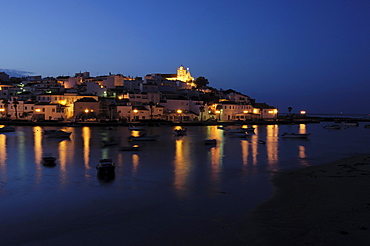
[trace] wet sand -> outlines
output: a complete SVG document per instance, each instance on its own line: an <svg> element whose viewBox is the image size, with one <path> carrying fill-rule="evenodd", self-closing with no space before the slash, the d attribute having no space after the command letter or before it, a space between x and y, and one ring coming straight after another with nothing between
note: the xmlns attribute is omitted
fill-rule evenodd
<svg viewBox="0 0 370 246"><path fill-rule="evenodd" d="M273 183L276 188L276 195L270 200L258 206L246 217L243 237L247 245L368 245L370 240L370 155L358 155L331 163L278 174L273 179Z"/></svg>

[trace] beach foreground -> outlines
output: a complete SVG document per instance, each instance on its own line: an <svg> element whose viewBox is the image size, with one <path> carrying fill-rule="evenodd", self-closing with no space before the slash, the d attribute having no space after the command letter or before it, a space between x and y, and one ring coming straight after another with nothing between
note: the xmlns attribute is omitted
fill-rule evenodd
<svg viewBox="0 0 370 246"><path fill-rule="evenodd" d="M256 207L246 218L245 239L248 245L368 245L370 240L370 155L358 155L327 164L310 167L290 172L276 174L273 180L276 189L276 195L270 200Z"/></svg>

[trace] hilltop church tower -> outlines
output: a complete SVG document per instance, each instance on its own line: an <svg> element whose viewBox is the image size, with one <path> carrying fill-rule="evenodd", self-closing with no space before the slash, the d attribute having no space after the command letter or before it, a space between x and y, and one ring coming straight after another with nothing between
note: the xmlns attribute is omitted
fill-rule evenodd
<svg viewBox="0 0 370 246"><path fill-rule="evenodd" d="M189 69L185 69L182 65L177 69L177 80L185 82L190 83L194 81L194 79L195 78L191 77L190 71Z"/></svg>

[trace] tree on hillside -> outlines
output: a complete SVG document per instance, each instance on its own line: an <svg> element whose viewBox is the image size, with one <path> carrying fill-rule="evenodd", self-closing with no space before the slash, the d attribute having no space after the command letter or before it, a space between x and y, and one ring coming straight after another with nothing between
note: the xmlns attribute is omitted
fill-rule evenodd
<svg viewBox="0 0 370 246"><path fill-rule="evenodd" d="M9 101L7 99L3 99L2 102L4 105L4 113L3 113L5 116L5 118L8 118L8 109Z"/></svg>
<svg viewBox="0 0 370 246"><path fill-rule="evenodd" d="M17 121L18 119L18 114L17 109L19 102L15 100L14 102L13 100L13 106L15 110L15 115Z"/></svg>
<svg viewBox="0 0 370 246"><path fill-rule="evenodd" d="M10 77L9 82L9 83L14 84L19 84L24 80L22 78L14 77Z"/></svg>
<svg viewBox="0 0 370 246"><path fill-rule="evenodd" d="M194 82L196 84L196 88L202 88L208 85L209 83L209 81L204 77L201 76L197 78Z"/></svg>
<svg viewBox="0 0 370 246"><path fill-rule="evenodd" d="M291 116L292 107L288 107L289 116L290 114Z"/></svg>

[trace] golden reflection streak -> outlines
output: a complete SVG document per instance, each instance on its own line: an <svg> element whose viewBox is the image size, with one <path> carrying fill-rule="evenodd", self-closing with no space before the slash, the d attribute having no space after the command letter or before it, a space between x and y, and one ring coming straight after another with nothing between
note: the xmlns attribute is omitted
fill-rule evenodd
<svg viewBox="0 0 370 246"><path fill-rule="evenodd" d="M220 170L222 165L222 161L224 142L224 138L223 131L218 129L217 130L217 126L208 126L207 129L208 131L207 138L212 139L216 139L217 141L217 146L211 148L210 151L210 156L211 172L211 176L214 182L217 183L218 181Z"/></svg>
<svg viewBox="0 0 370 246"><path fill-rule="evenodd" d="M2 151L2 153L0 155L0 165L1 171L3 174L6 169L7 152L6 143L6 135L4 134L0 134L0 148Z"/></svg>
<svg viewBox="0 0 370 246"><path fill-rule="evenodd" d="M222 165L222 160L224 144L224 134L223 136L224 131L217 129L217 126L208 126L207 129L207 138L212 139L216 139L217 141L217 146L211 147L209 151L210 160L211 172L210 176L214 184L218 184L219 180L219 176Z"/></svg>
<svg viewBox="0 0 370 246"><path fill-rule="evenodd" d="M25 166L26 159L25 150L25 136L23 130L22 133L17 135L17 141L18 145L17 146L18 150L17 151L19 159L19 163L24 170Z"/></svg>
<svg viewBox="0 0 370 246"><path fill-rule="evenodd" d="M183 189L185 185L186 187L186 181L189 170L187 166L186 165L190 162L185 161L184 157L183 148L183 139L177 139L175 143L175 150L174 171L174 176L175 174L174 181L174 185L176 189L180 195L184 195L184 191Z"/></svg>
<svg viewBox="0 0 370 246"><path fill-rule="evenodd" d="M86 169L90 169L89 163L90 145L91 133L91 129L88 127L83 127L82 129L83 147L83 152L84 164Z"/></svg>
<svg viewBox="0 0 370 246"><path fill-rule="evenodd" d="M278 137L279 133L279 126L277 125L269 125L265 126L267 127L267 136L270 137Z"/></svg>
<svg viewBox="0 0 370 246"><path fill-rule="evenodd" d="M257 165L257 163L258 157L257 159L258 153L258 135L259 129L257 125L243 125L242 128L254 127L254 131L247 134L251 135L250 138L250 143L247 141L241 141L242 152L243 164L244 165L246 166L248 163L249 148L251 148L252 163L253 165Z"/></svg>
<svg viewBox="0 0 370 246"><path fill-rule="evenodd" d="M72 132L70 139L66 139L66 141L65 141L67 145L66 148L68 148L68 153L67 158L68 158L67 162L71 163L72 162L75 155L76 146L75 148L76 141L76 137L77 137L75 133L76 132L76 128L71 127L73 128L68 132Z"/></svg>
<svg viewBox="0 0 370 246"><path fill-rule="evenodd" d="M305 150L305 146L300 145L298 146L299 150L299 158L306 158Z"/></svg>
<svg viewBox="0 0 370 246"><path fill-rule="evenodd" d="M301 162L303 166L309 166L309 165L306 159L307 155L306 157L306 150L305 146L301 145L298 146L299 150L299 157Z"/></svg>
<svg viewBox="0 0 370 246"><path fill-rule="evenodd" d="M139 163L140 159L138 154L133 154L132 157L133 173L135 175L136 175L139 165Z"/></svg>
<svg viewBox="0 0 370 246"><path fill-rule="evenodd" d="M257 156L258 158L258 136L256 135L252 135L251 138L251 143L252 161L253 165L257 165L258 160Z"/></svg>
<svg viewBox="0 0 370 246"><path fill-rule="evenodd" d="M268 160L269 165L274 168L274 165L276 165L278 161L278 139L277 141L278 133L278 126L276 125L268 125L266 126L267 130L267 138L266 145Z"/></svg>
<svg viewBox="0 0 370 246"><path fill-rule="evenodd" d="M247 166L248 164L248 156L249 152L248 154L249 142L247 141L241 141L242 157L242 161L244 166Z"/></svg>
<svg viewBox="0 0 370 246"><path fill-rule="evenodd" d="M34 154L36 169L35 182L39 184L42 179L42 157L43 153L42 140L43 136L42 131L43 131L41 127L40 126L37 126L33 127L34 147Z"/></svg>
<svg viewBox="0 0 370 246"><path fill-rule="evenodd" d="M124 161L123 155L121 153L117 156L117 160L115 164L118 165L119 164L123 164L123 159Z"/></svg>
<svg viewBox="0 0 370 246"><path fill-rule="evenodd" d="M39 170L41 168L40 163L41 165L43 152L42 141L42 133L43 131L41 127L39 126L35 126L34 128L33 126L34 138L34 150L35 162Z"/></svg>
<svg viewBox="0 0 370 246"><path fill-rule="evenodd" d="M212 147L210 150L210 159L211 171L211 175L212 181L216 184L217 184L219 180L219 176L222 164L221 157L221 148L217 147Z"/></svg>
<svg viewBox="0 0 370 246"><path fill-rule="evenodd" d="M59 143L58 151L59 153L59 159L60 165L59 165L61 173L64 174L66 172L67 156L67 146L68 146L67 142L69 141L65 140L64 140ZM64 176L63 174L62 176Z"/></svg>
<svg viewBox="0 0 370 246"><path fill-rule="evenodd" d="M299 124L299 134L306 134L307 132L306 128L306 124Z"/></svg>

